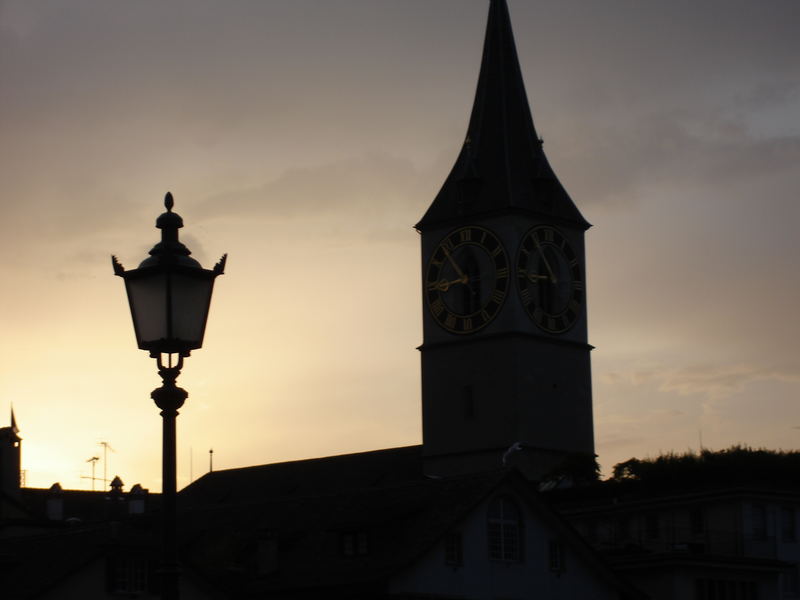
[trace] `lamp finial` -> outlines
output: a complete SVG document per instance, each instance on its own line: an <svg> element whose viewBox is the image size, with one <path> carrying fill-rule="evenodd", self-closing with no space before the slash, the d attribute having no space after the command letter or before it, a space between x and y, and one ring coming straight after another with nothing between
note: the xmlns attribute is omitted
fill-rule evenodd
<svg viewBox="0 0 800 600"><path fill-rule="evenodd" d="M168 212L171 212L174 205L174 200L172 194L168 191L165 196L164 203L165 206Z"/></svg>

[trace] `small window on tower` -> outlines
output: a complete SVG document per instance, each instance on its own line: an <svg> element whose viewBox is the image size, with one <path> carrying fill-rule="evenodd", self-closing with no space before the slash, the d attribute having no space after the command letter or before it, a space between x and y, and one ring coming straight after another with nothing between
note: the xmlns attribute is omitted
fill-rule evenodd
<svg viewBox="0 0 800 600"><path fill-rule="evenodd" d="M465 420L472 420L475 415L475 405L474 394L472 385L467 385L462 388L462 396L463 412Z"/></svg>

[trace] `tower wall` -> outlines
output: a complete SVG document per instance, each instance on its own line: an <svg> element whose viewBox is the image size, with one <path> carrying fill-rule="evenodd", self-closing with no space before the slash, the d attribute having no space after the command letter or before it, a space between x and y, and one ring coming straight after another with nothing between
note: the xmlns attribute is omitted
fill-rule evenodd
<svg viewBox="0 0 800 600"><path fill-rule="evenodd" d="M13 496L18 495L20 488L21 460L21 440L12 427L6 427L0 429L0 490L6 494Z"/></svg>
<svg viewBox="0 0 800 600"><path fill-rule="evenodd" d="M437 470L442 474L502 467L502 457L513 444L520 442L526 455L539 454L543 457L541 468L551 467L568 454L594 454L589 347L576 344L545 344L533 336L505 335L492 338L422 349L423 415L423 448L431 472ZM536 479L545 472L528 472Z"/></svg>

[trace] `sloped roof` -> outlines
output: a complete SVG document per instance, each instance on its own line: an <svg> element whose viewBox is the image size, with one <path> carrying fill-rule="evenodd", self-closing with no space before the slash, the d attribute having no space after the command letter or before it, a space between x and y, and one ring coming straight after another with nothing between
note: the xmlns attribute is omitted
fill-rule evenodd
<svg viewBox="0 0 800 600"><path fill-rule="evenodd" d="M62 501L63 511L63 519L77 519L85 523L105 521L127 511L127 506L126 502L129 498L129 493L116 495L108 491L69 490L58 490L57 495ZM55 496L51 489L37 488L20 488L20 502L27 507L32 516L41 520L46 520L47 516L46 502L50 498ZM148 493L146 497L148 512L160 509L160 493Z"/></svg>
<svg viewBox="0 0 800 600"><path fill-rule="evenodd" d="M422 446L412 446L247 467L208 473L180 491L181 506L227 504L283 497L336 492L351 489L369 488L402 481L423 480L422 455Z"/></svg>
<svg viewBox="0 0 800 600"><path fill-rule="evenodd" d="M491 0L479 78L471 116L464 145L448 177L430 207L416 226L420 231L441 223L504 211L521 211L536 214L555 222L563 222L582 228L589 226L555 175L542 149L542 143L534 127L517 54L506 0Z"/></svg>

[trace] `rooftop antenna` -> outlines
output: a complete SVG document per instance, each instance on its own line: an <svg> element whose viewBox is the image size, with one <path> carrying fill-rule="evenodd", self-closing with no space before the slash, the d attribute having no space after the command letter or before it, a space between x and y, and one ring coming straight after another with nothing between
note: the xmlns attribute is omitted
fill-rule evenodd
<svg viewBox="0 0 800 600"><path fill-rule="evenodd" d="M103 481L104 485L108 483L107 474L107 451L110 450L113 452L115 452L114 448L110 446L110 444L106 441L102 441L97 443L103 447Z"/></svg>
<svg viewBox="0 0 800 600"><path fill-rule="evenodd" d="M213 449L209 449L209 473L214 471L213 470Z"/></svg>
<svg viewBox="0 0 800 600"><path fill-rule="evenodd" d="M100 460L98 456L94 456L89 459L85 462L90 462L92 466L92 474L90 478L92 482L92 491L95 491L95 482L97 478L95 477L95 473L96 461ZM81 478L89 478L85 476L81 476Z"/></svg>

